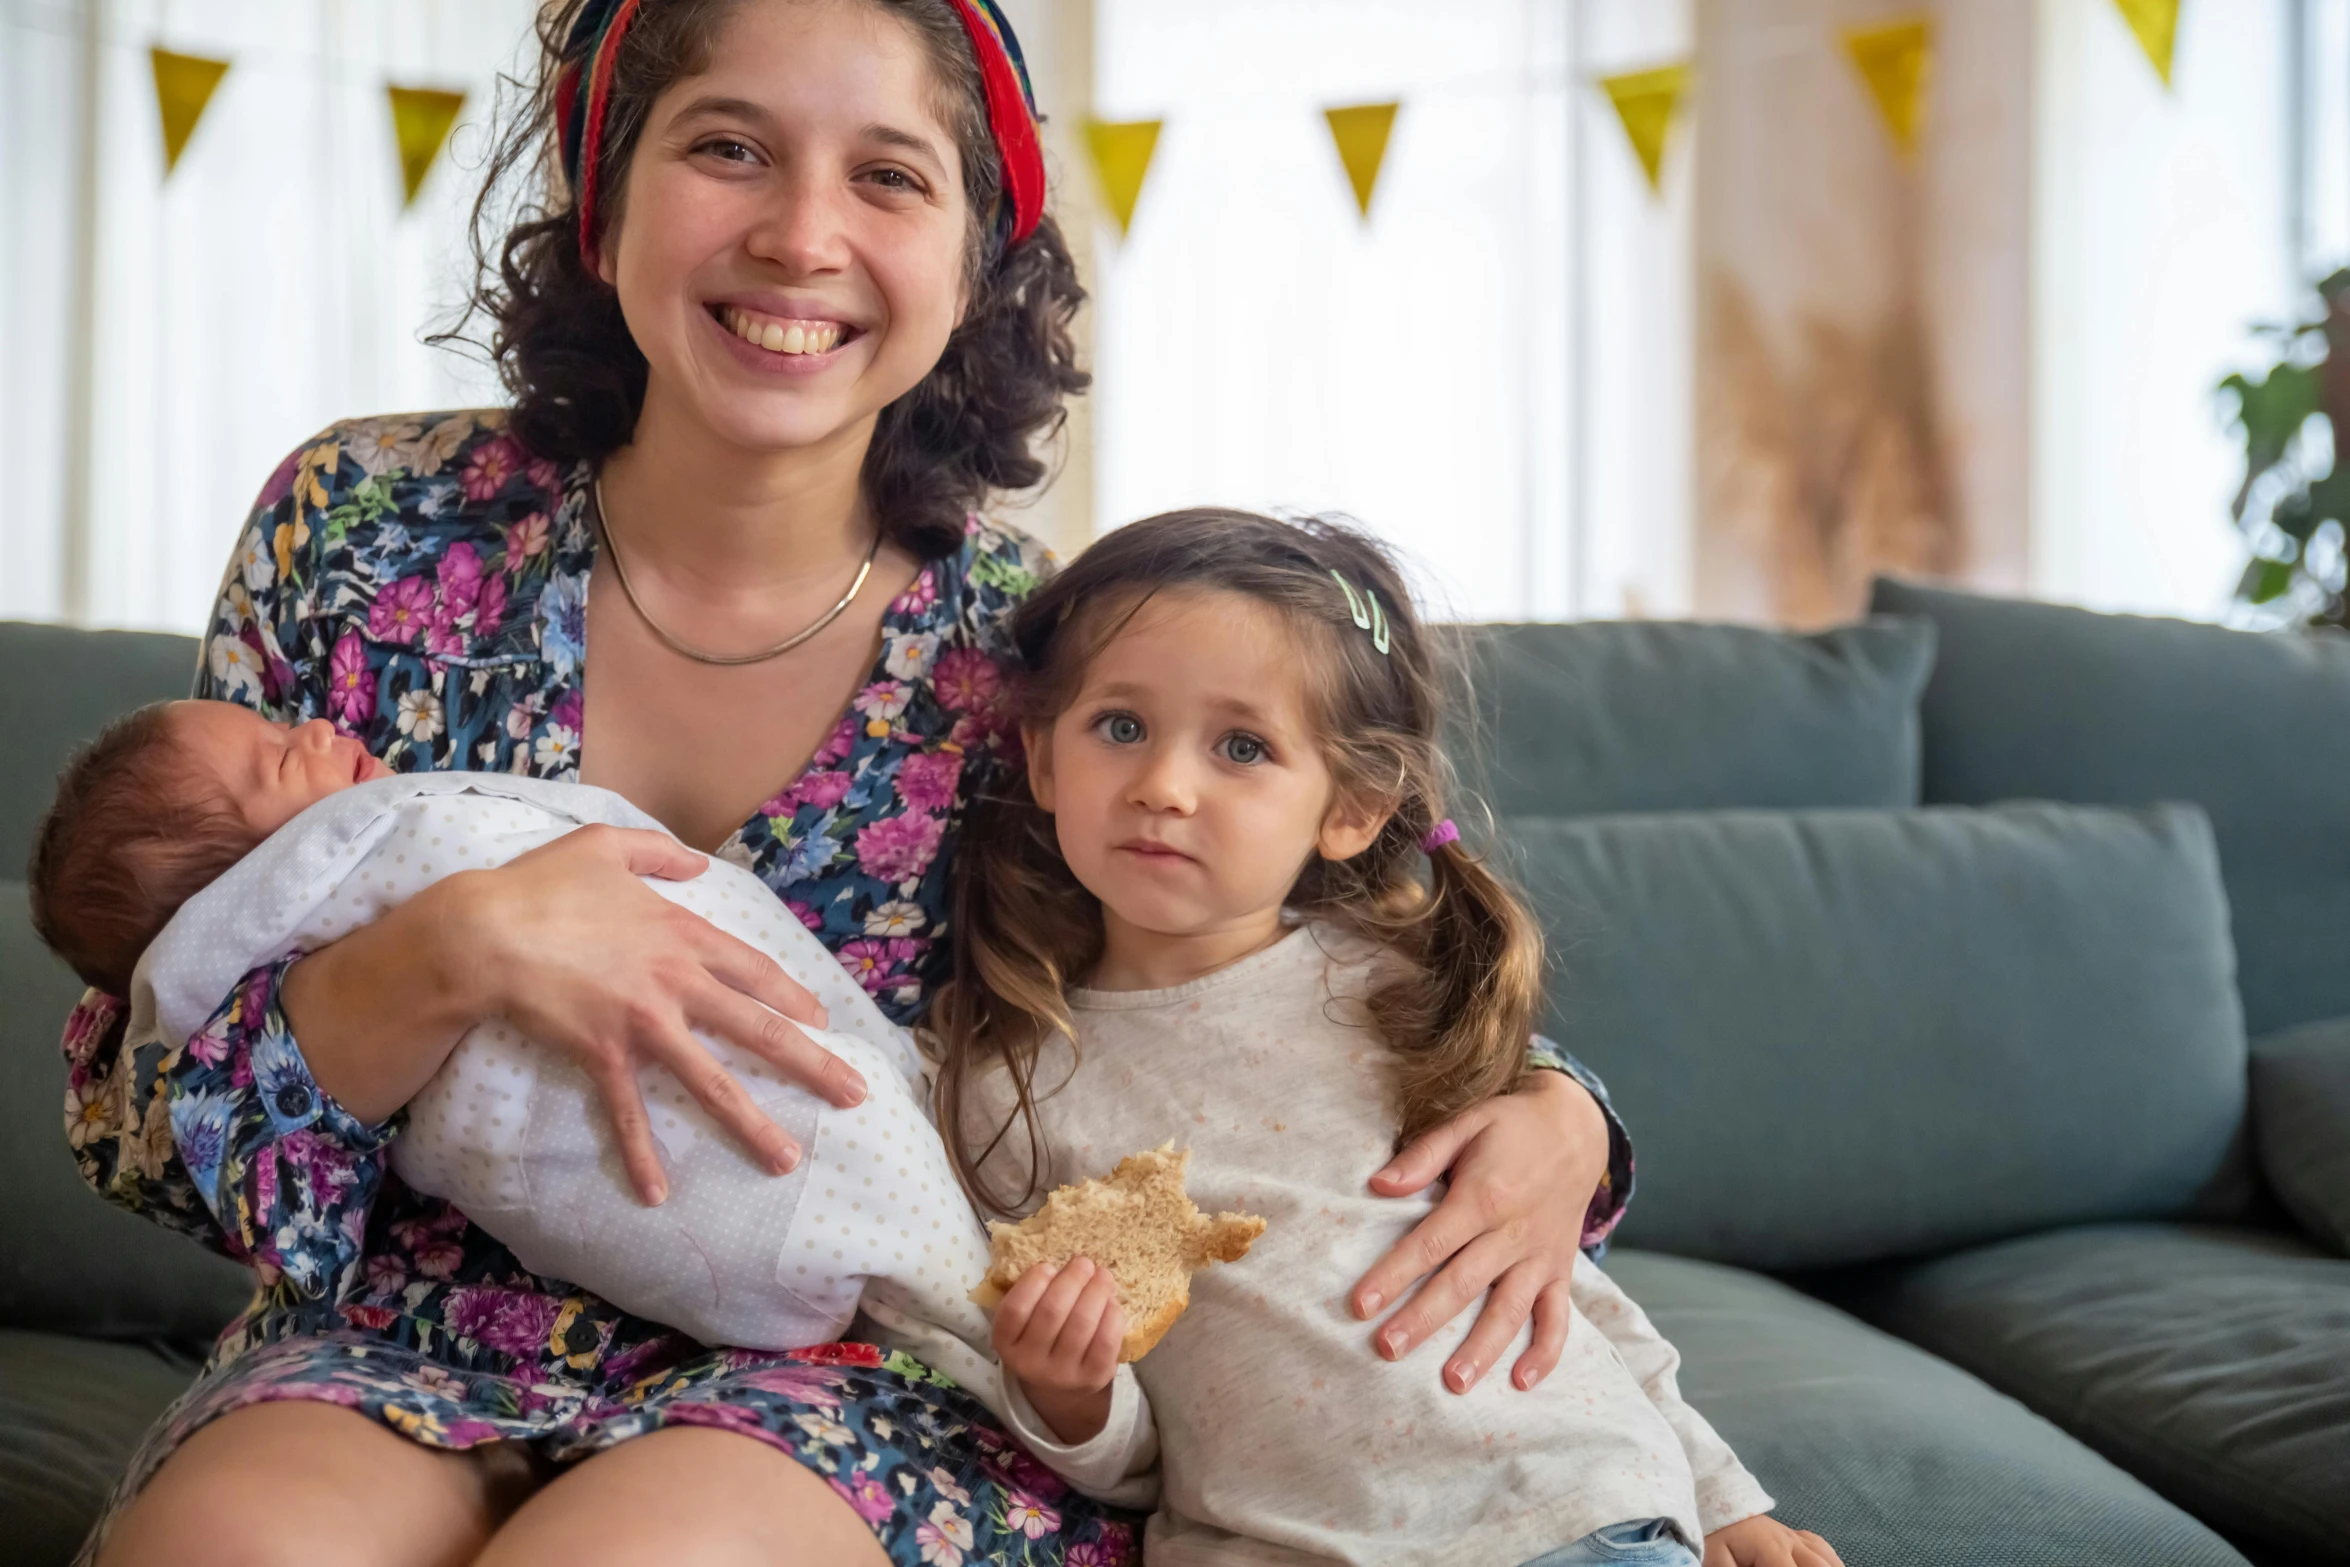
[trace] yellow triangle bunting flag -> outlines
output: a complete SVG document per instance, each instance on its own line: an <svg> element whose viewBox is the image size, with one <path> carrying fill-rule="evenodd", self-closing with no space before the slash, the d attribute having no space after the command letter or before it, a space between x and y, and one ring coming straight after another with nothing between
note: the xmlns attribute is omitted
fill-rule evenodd
<svg viewBox="0 0 2350 1567"><path fill-rule="evenodd" d="M1844 47L1865 82L1898 149L1905 157L1914 155L1924 114L1931 73L1932 27L1931 18L1921 15L1877 26L1848 29L1843 32Z"/></svg>
<svg viewBox="0 0 2350 1567"><path fill-rule="evenodd" d="M1354 194L1360 215L1367 221L1391 132L1401 103L1392 101L1324 109L1324 116Z"/></svg>
<svg viewBox="0 0 2350 1567"><path fill-rule="evenodd" d="M2118 9L2167 89L2171 85L2175 42L2181 0L2114 0Z"/></svg>
<svg viewBox="0 0 2350 1567"><path fill-rule="evenodd" d="M1694 74L1691 63L1683 62L1600 78L1597 82L1611 102L1654 194L1661 194L1662 166L1669 130Z"/></svg>
<svg viewBox="0 0 2350 1567"><path fill-rule="evenodd" d="M405 207L412 207L466 100L464 92L386 84L386 88L403 179Z"/></svg>
<svg viewBox="0 0 2350 1567"><path fill-rule="evenodd" d="M1129 231L1138 199L1153 159L1162 121L1156 119L1130 122L1088 121L1085 127L1086 139L1103 197L1123 239Z"/></svg>
<svg viewBox="0 0 2350 1567"><path fill-rule="evenodd" d="M166 179L173 172L231 61L177 53L153 46L150 57L163 138Z"/></svg>

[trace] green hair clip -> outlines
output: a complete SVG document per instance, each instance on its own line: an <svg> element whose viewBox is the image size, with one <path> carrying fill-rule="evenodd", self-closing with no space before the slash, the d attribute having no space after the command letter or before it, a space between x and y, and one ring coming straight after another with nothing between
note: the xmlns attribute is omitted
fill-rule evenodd
<svg viewBox="0 0 2350 1567"><path fill-rule="evenodd" d="M1389 654L1390 644L1388 624L1375 592L1366 588L1361 596L1341 573L1333 568L1330 573L1345 594L1353 622L1357 627L1371 632L1373 644L1381 655Z"/></svg>

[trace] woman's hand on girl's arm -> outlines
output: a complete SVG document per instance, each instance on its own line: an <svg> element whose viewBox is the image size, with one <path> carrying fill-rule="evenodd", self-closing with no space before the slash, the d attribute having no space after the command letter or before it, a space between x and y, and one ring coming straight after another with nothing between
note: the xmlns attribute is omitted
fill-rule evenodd
<svg viewBox="0 0 2350 1567"><path fill-rule="evenodd" d="M1843 1567L1842 1560L1826 1540L1813 1532L1792 1529L1765 1515L1755 1515L1709 1533L1704 1542L1704 1567Z"/></svg>
<svg viewBox="0 0 2350 1567"><path fill-rule="evenodd" d="M662 1065L772 1171L791 1169L800 1152L690 1032L702 1027L773 1063L784 1075L838 1106L860 1102L865 1085L854 1069L807 1039L793 1021L822 1025L823 1009L774 960L642 885L639 876L688 880L703 870L706 858L659 833L596 826L580 829L495 869L451 876L369 925L294 965L284 982L283 1005L314 1080L344 1109L369 1123L387 1119L431 1079L468 1027L501 1016L538 1044L569 1057L586 1071L606 1101L632 1183L649 1204L663 1200L667 1188L636 1080L642 1064Z"/></svg>
<svg viewBox="0 0 2350 1567"><path fill-rule="evenodd" d="M1440 1205L1362 1279L1352 1297L1357 1316L1372 1319L1423 1278L1428 1281L1375 1335L1381 1356L1399 1360L1479 1297L1488 1297L1474 1328L1442 1370L1447 1387L1466 1393L1495 1364L1531 1316L1534 1338L1514 1366L1512 1381L1520 1389L1530 1388L1555 1367L1568 1332L1570 1283L1592 1197L1608 1172L1612 1134L1595 1096L1564 1072L1540 1071L1515 1093L1489 1100L1419 1138L1371 1181L1372 1191L1384 1196L1409 1196L1449 1173L1450 1186Z"/></svg>

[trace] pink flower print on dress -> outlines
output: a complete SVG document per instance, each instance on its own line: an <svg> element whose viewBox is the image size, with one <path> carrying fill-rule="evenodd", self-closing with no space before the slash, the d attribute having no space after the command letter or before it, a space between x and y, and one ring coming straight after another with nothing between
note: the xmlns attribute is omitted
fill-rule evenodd
<svg viewBox="0 0 2350 1567"><path fill-rule="evenodd" d="M896 1506L889 1493L873 1475L858 1472L845 1481L837 1476L829 1478L829 1482L861 1519L870 1525L879 1523L890 1517Z"/></svg>
<svg viewBox="0 0 2350 1567"><path fill-rule="evenodd" d="M549 536L549 520L544 512L533 512L512 525L505 536L505 568L508 573L518 573L527 561L545 549Z"/></svg>
<svg viewBox="0 0 2350 1567"><path fill-rule="evenodd" d="M580 688L574 687L565 692L555 705L549 716L551 722L577 734L583 726L584 696Z"/></svg>
<svg viewBox="0 0 2350 1567"><path fill-rule="evenodd" d="M524 465L524 452L510 436L500 435L480 446L466 465L460 477L461 488L467 499L477 504L494 499Z"/></svg>
<svg viewBox="0 0 2350 1567"><path fill-rule="evenodd" d="M812 756L809 764L811 768L826 767L845 759L851 754L860 728L853 715L844 715L842 721Z"/></svg>
<svg viewBox="0 0 2350 1567"><path fill-rule="evenodd" d="M829 1410L840 1408L842 1379L839 1372L816 1366L785 1364L742 1374L740 1380L744 1386Z"/></svg>
<svg viewBox="0 0 2350 1567"><path fill-rule="evenodd" d="M821 809L829 809L839 804L854 782L850 774L838 771L816 771L806 774L761 807L761 814L770 817L788 817L804 805L812 804Z"/></svg>
<svg viewBox="0 0 2350 1567"><path fill-rule="evenodd" d="M911 809L940 811L952 806L963 763L962 757L952 752L937 751L908 755L901 763L896 780L897 792Z"/></svg>
<svg viewBox="0 0 2350 1567"><path fill-rule="evenodd" d="M346 630L338 640L331 654L328 705L338 727L346 733L354 733L375 715L376 691L361 639L355 631Z"/></svg>
<svg viewBox="0 0 2350 1567"><path fill-rule="evenodd" d="M432 620L435 595L432 582L421 576L400 579L380 590L369 612L368 631L375 639L404 645L414 643Z"/></svg>
<svg viewBox="0 0 2350 1567"><path fill-rule="evenodd" d="M919 879L935 858L944 830L943 818L924 812L911 811L870 824L859 831L855 841L857 860L863 873L886 883L901 883Z"/></svg>
<svg viewBox="0 0 2350 1567"><path fill-rule="evenodd" d="M936 603L938 597L934 566L926 565L911 585L891 602L890 612L902 615L917 615L927 611Z"/></svg>
<svg viewBox="0 0 2350 1567"><path fill-rule="evenodd" d="M479 555L470 543L459 542L451 546L439 564L436 575L441 607L451 620L461 617L475 607L481 592L483 573Z"/></svg>
<svg viewBox="0 0 2350 1567"><path fill-rule="evenodd" d="M1005 1516L1007 1526L1018 1530L1031 1539L1039 1539L1060 1527L1060 1514L1027 1493L1014 1489L1008 1499Z"/></svg>
<svg viewBox="0 0 2350 1567"><path fill-rule="evenodd" d="M811 932L821 933L824 927L824 918L822 913L814 906L804 901L795 899L786 899L787 907Z"/></svg>
<svg viewBox="0 0 2350 1567"><path fill-rule="evenodd" d="M472 1339L487 1348L522 1357L535 1356L545 1351L562 1303L552 1296L533 1291L481 1286L467 1286L453 1289L447 1299L445 1319L450 1331L458 1337Z"/></svg>
<svg viewBox="0 0 2350 1567"><path fill-rule="evenodd" d="M940 703L949 710L958 712L991 711L1004 687L1002 671L994 659L976 648L959 647L943 653L935 666L933 684Z"/></svg>
<svg viewBox="0 0 2350 1567"><path fill-rule="evenodd" d="M837 954L839 963L870 993L878 993L895 980L903 965L903 958L891 950L896 943L884 938L851 941L843 945Z"/></svg>
<svg viewBox="0 0 2350 1567"><path fill-rule="evenodd" d="M561 469L555 462L544 458L532 458L527 466L527 476L532 487L543 492L555 492L561 481Z"/></svg>

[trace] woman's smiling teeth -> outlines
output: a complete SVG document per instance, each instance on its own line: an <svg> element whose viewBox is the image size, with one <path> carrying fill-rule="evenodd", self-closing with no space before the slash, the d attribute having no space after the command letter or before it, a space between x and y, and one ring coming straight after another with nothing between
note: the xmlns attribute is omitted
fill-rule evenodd
<svg viewBox="0 0 2350 1567"><path fill-rule="evenodd" d="M849 329L837 321L779 318L761 315L738 307L722 306L717 313L720 323L743 340L768 351L788 355L813 355L828 352L842 341Z"/></svg>

